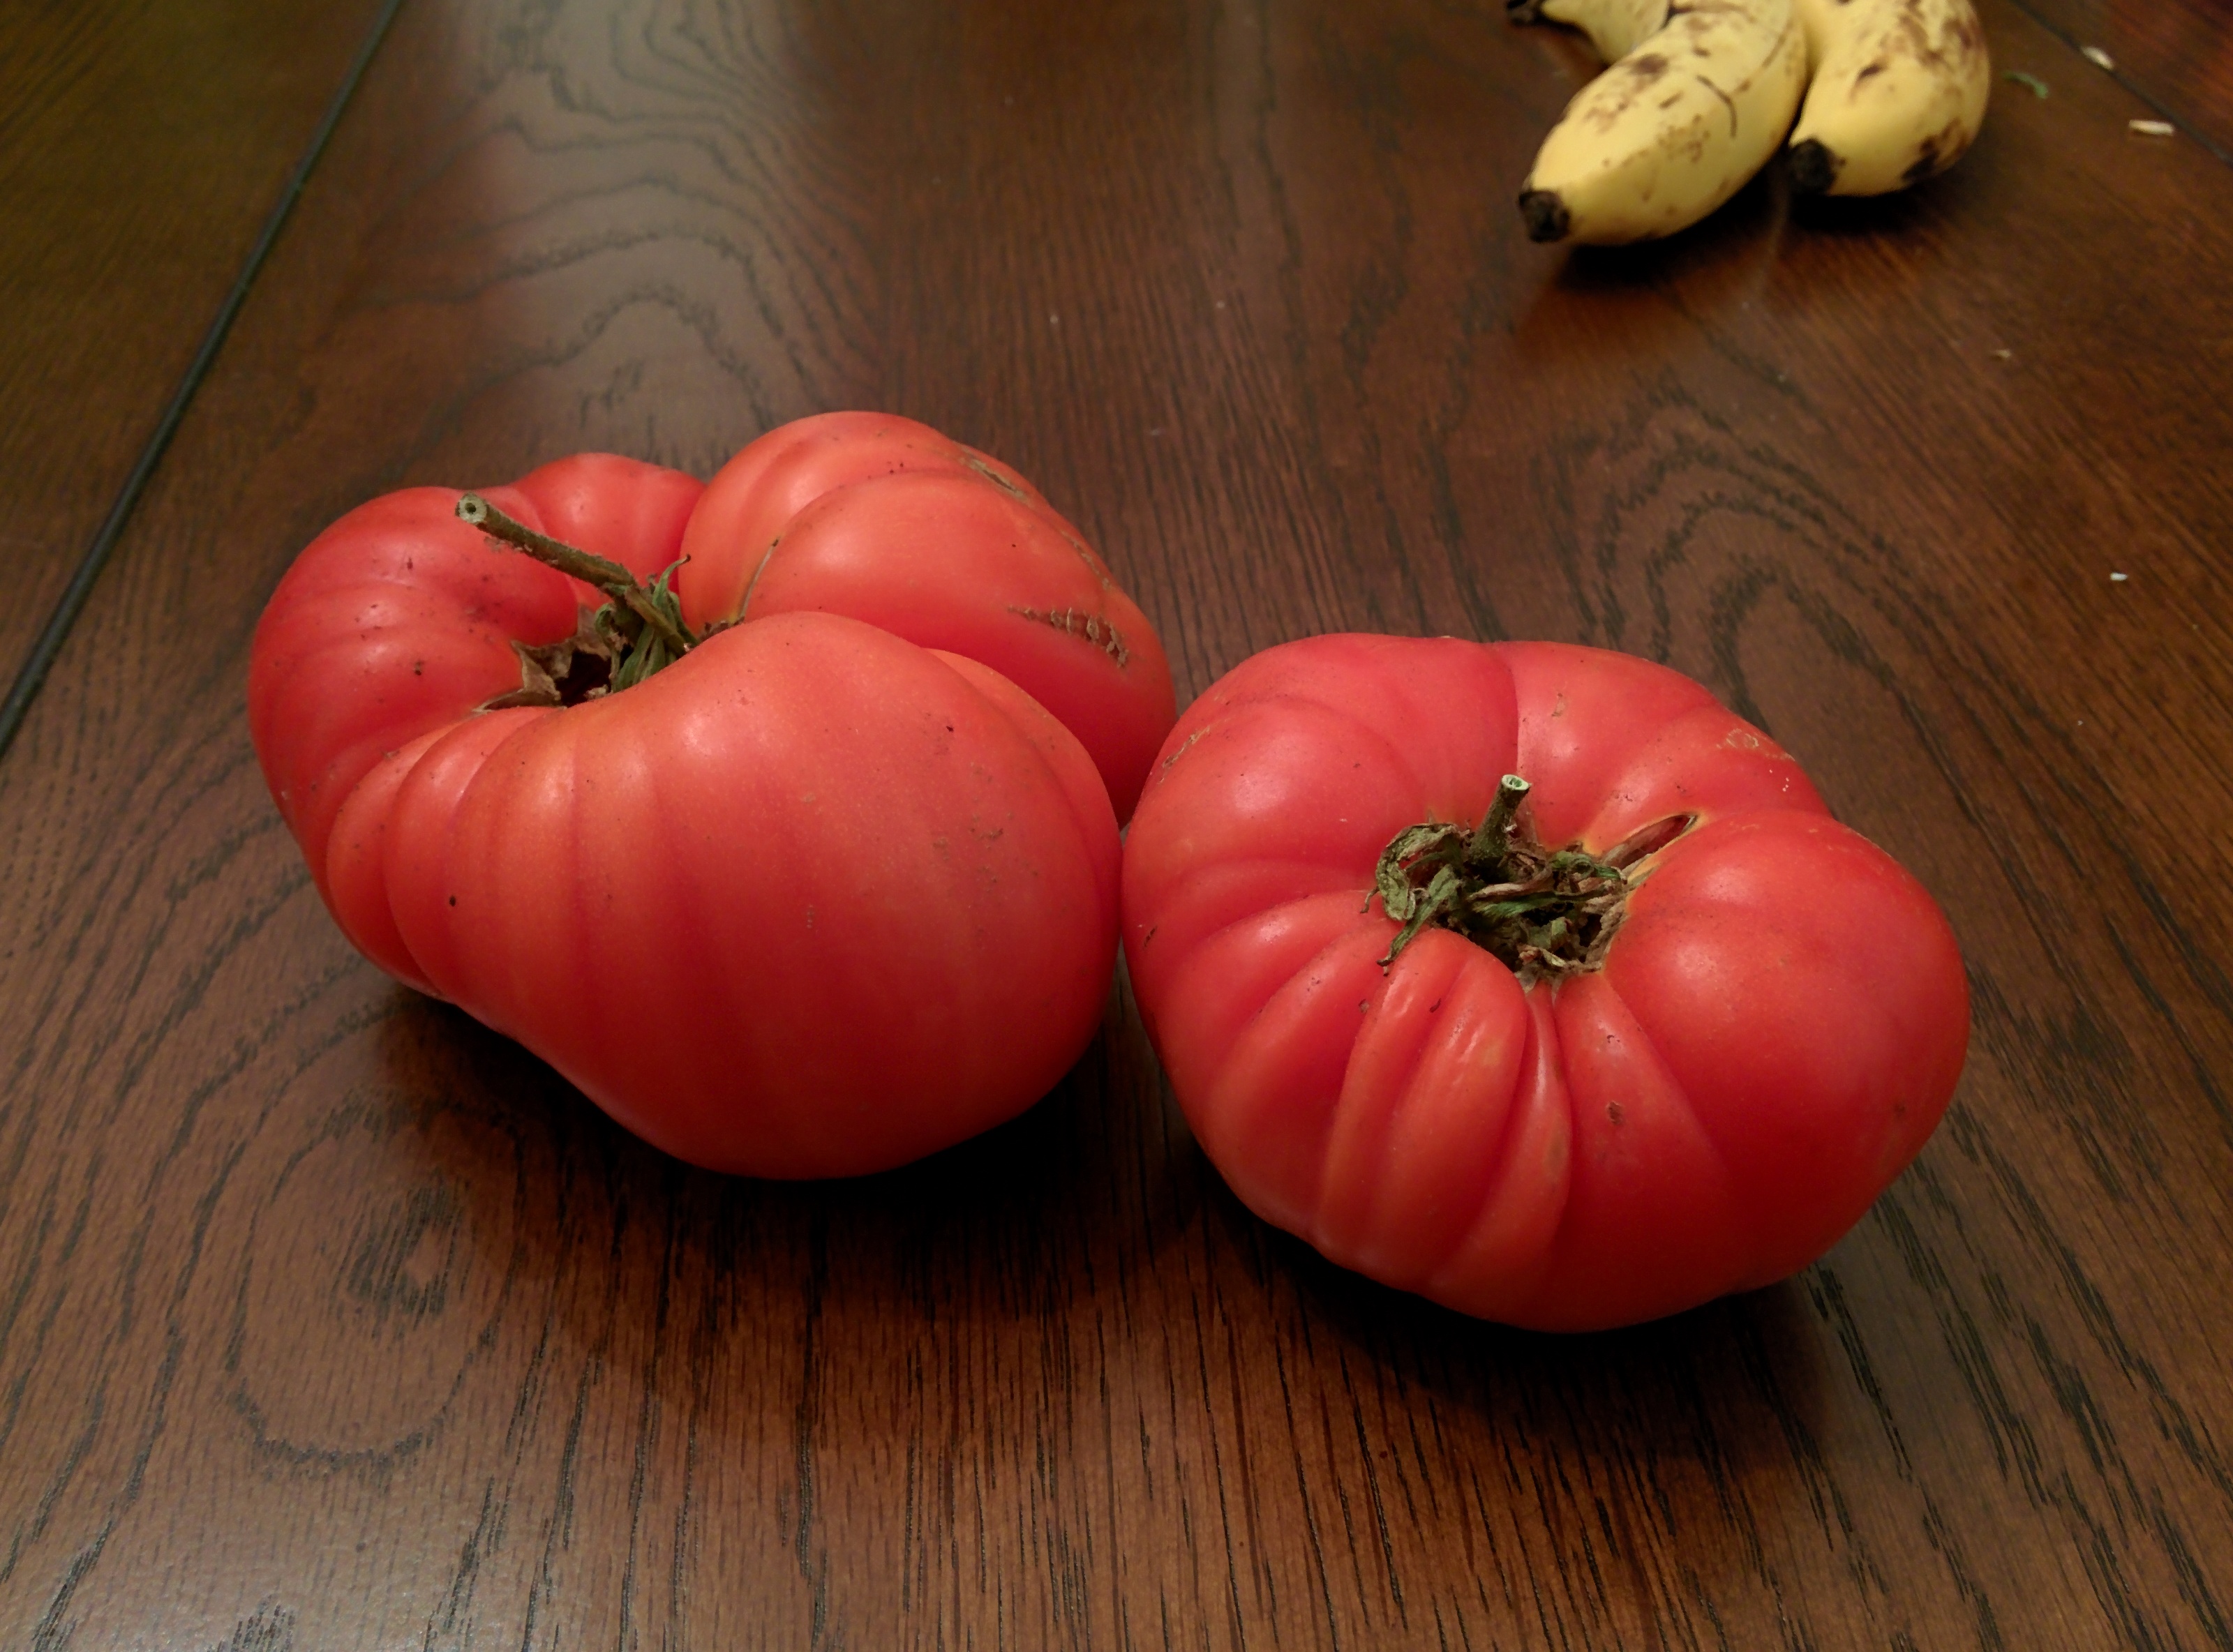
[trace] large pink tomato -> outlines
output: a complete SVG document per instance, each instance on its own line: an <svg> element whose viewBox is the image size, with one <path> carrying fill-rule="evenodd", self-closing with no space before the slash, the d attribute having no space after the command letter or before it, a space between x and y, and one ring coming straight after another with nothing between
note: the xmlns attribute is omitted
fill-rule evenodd
<svg viewBox="0 0 2233 1652"><path fill-rule="evenodd" d="M675 588L693 623L708 625L787 613L835 611L857 617L922 646L953 650L991 665L1024 688L1076 735L1094 758L1120 821L1130 816L1153 757L1175 715L1172 680L1163 648L1148 620L1076 530L1012 469L925 426L886 413L839 413L798 420L762 436L715 475L687 527Z"/></svg>
<svg viewBox="0 0 2233 1652"><path fill-rule="evenodd" d="M732 550L726 526L697 520L714 498L691 477L607 455L579 455L486 492L477 521L519 542L564 541L553 567L459 519L456 491L419 488L374 499L320 535L284 576L257 628L250 669L251 730L268 783L332 913L354 944L397 979L449 1000L542 1055L624 1124L674 1154L714 1168L781 1177L856 1174L905 1161L1006 1120L1045 1093L1081 1052L1098 1024L1115 955L1117 827L1099 764L1117 763L1084 683L1110 683L1110 650L1043 617L1078 602L1080 556L992 543L981 517L907 507L850 540L850 557L823 587L797 579L789 604L703 604L661 576L693 543L712 572ZM961 615L986 591L1033 615L1006 614L1008 628L883 625L895 606ZM1112 694L1162 672L1162 653L1125 600L1126 659ZM1038 690L1087 709L1077 734L1017 683L1036 673ZM1119 607L1093 563L1098 615ZM1004 498L1020 482L979 478L981 491Z"/></svg>
<svg viewBox="0 0 2233 1652"><path fill-rule="evenodd" d="M1579 1330L1634 1323L1785 1278L1827 1250L1920 1149L1948 1103L1966 1054L1966 978L1949 925L1922 887L1883 852L1834 820L1791 758L1691 680L1649 661L1579 647L1334 635L1278 647L1244 663L1199 699L1172 732L1132 823L1124 854L1123 934L1136 1001L1204 1149L1249 1207L1343 1265L1469 1313L1528 1327Z"/></svg>

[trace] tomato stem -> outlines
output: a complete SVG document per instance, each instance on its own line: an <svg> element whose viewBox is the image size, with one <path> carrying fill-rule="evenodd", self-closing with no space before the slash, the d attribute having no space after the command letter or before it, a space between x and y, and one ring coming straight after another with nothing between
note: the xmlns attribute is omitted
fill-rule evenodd
<svg viewBox="0 0 2233 1652"><path fill-rule="evenodd" d="M679 658L701 641L685 623L669 583L680 561L664 570L648 589L622 564L544 535L513 518L477 492L462 492L455 507L458 517L486 535L606 594L608 603L584 620L578 639L568 640L569 660L573 652L602 654L611 661L610 689L627 688ZM523 693L539 702L559 703L546 669L537 680L523 653ZM511 695L507 703L525 703Z"/></svg>
<svg viewBox="0 0 2233 1652"><path fill-rule="evenodd" d="M454 511L459 518L493 538L526 552L565 574L602 589L611 586L633 586L635 582L633 574L622 564L552 538L527 527L474 491L465 491L459 496Z"/></svg>
<svg viewBox="0 0 2233 1652"><path fill-rule="evenodd" d="M1677 816L1644 829L1600 858L1575 845L1547 850L1520 810L1532 787L1519 775L1506 775L1477 828L1432 821L1405 829L1390 842L1376 868L1375 889L1388 916L1402 926L1380 962L1385 970L1428 924L1440 925L1481 946L1514 970L1524 987L1539 979L1602 967L1624 909L1636 866L1688 829L1696 817Z"/></svg>
<svg viewBox="0 0 2233 1652"><path fill-rule="evenodd" d="M1530 783L1514 773L1501 777L1497 792L1474 835L1475 843L1494 853L1506 853L1520 807L1532 789Z"/></svg>

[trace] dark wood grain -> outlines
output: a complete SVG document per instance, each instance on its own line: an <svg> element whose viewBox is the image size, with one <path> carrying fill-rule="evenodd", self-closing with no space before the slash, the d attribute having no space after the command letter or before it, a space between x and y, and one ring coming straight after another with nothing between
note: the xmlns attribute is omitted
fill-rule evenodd
<svg viewBox="0 0 2233 1652"><path fill-rule="evenodd" d="M0 694L4 693L148 441L380 7L372 0L306 7L258 1L224 6L150 4L145 0L94 0L94 3L9 6L0 20L0 303L8 343L0 352L0 488L7 507L0 542L9 574L9 600L0 603Z"/></svg>
<svg viewBox="0 0 2233 1652"><path fill-rule="evenodd" d="M408 7L0 778L0 1645L77 1646L2223 1648L2233 1643L2233 1028L2229 573L2233 172L2200 152L2080 140L2128 96L2105 77L2043 103L2009 86L1963 165L1911 198L1791 211L1771 178L1672 245L1571 257L1523 241L1512 186L1576 72L1561 42L1438 0L1293 3L544 5L459 0ZM706 1177L636 1145L521 1051L356 960L325 917L257 779L240 711L247 638L263 596L302 542L351 503L403 482L494 480L568 449L601 446L704 470L773 420L863 403L914 413L1012 459L1093 536L1164 631L1188 693L1260 646L1325 628L1563 637L1634 649L1694 672L1800 754L1840 812L1923 875L1963 938L1977 1002L1972 1062L1944 1129L1858 1232L1794 1282L1629 1333L1559 1340L1477 1325L1343 1275L1246 1214L1191 1144L1122 992L1079 1069L1023 1121L916 1167L856 1184L791 1187ZM2060 50L2024 14L1993 0L1996 47Z"/></svg>
<svg viewBox="0 0 2233 1652"><path fill-rule="evenodd" d="M2233 11L2220 0L2023 0L2026 8L2074 49L2094 45L2110 55L2119 79L2226 159L2233 159ZM2083 76L2099 68L2085 60L2028 55L2019 63L2002 51L2005 66L2038 73L2052 63L2062 69L2057 79Z"/></svg>

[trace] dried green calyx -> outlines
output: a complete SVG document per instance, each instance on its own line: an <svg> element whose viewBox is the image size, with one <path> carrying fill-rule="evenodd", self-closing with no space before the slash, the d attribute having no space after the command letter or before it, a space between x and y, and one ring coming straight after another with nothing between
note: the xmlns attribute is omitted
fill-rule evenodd
<svg viewBox="0 0 2233 1652"><path fill-rule="evenodd" d="M1438 924L1480 945L1511 968L1525 986L1541 978L1601 967L1624 911L1637 863L1675 840L1694 823L1691 816L1675 816L1642 829L1601 857L1576 846L1547 850L1520 812L1530 783L1508 774L1478 827L1430 822L1406 828L1384 849L1376 870L1376 891L1388 915L1403 926L1380 961L1384 970L1429 924Z"/></svg>
<svg viewBox="0 0 2233 1652"><path fill-rule="evenodd" d="M540 534L511 517L476 492L462 493L455 508L458 517L492 537L603 592L609 600L593 611L583 608L576 634L544 646L512 642L521 661L522 687L489 702L485 710L516 706L569 705L629 687L673 662L703 640L687 627L670 583L680 561L667 567L647 587L624 565Z"/></svg>

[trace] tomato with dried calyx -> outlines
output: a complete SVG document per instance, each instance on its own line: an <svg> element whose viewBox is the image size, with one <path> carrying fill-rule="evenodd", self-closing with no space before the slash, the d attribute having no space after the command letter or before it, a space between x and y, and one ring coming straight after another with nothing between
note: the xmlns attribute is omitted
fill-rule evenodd
<svg viewBox="0 0 2233 1652"><path fill-rule="evenodd" d="M1089 718L1082 738L1008 673L1039 677L1090 709L1097 684L1147 722L1170 690L1153 634L1095 559L1035 544L988 544L981 514L900 510L883 538L856 523L843 579L791 581L791 602L709 615L680 557L692 536L710 576L730 551L697 517L714 496L692 477L609 455L580 455L471 497L424 487L374 499L319 535L283 577L259 624L251 660L251 730L269 785L331 912L356 946L398 979L449 1000L544 1057L628 1127L676 1155L719 1169L784 1177L856 1174L903 1162L1009 1118L1050 1089L1097 1029L1114 962L1118 839L1103 769L1130 759ZM1038 616L1062 607L1122 611L1128 659ZM891 589L915 594L931 619L911 638L886 627ZM967 629L972 595L1007 623Z"/></svg>
<svg viewBox="0 0 2233 1652"><path fill-rule="evenodd" d="M1135 998L1202 1147L1249 1207L1344 1265L1471 1314L1525 1326L1578 1330L1637 1322L1787 1277L1828 1249L1921 1148L1950 1100L1968 1044L1967 983L1951 930L1924 888L1885 854L1833 819L1794 760L1689 679L1634 657L1576 647L1345 635L1313 638L1260 654L1211 687L1172 730L1124 847L1123 934Z"/></svg>

